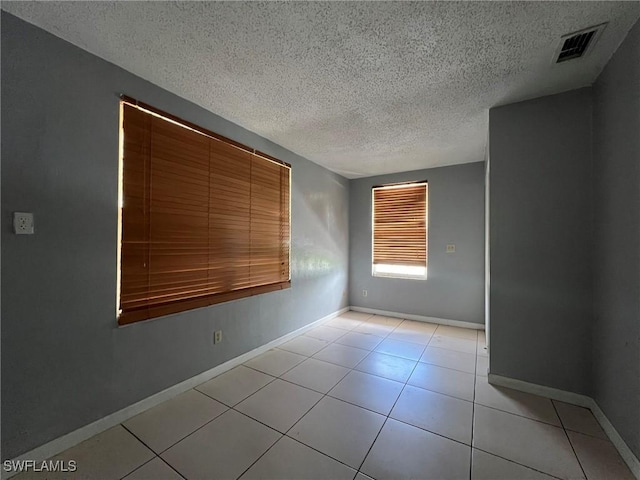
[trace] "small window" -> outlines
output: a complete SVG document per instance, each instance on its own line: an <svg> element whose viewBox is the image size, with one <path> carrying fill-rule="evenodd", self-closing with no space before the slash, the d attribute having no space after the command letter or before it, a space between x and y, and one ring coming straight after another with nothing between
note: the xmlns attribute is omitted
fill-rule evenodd
<svg viewBox="0 0 640 480"><path fill-rule="evenodd" d="M413 279L427 279L427 237L428 191L426 182L374 187L372 191L373 214L372 227L373 244L372 259L372 275L378 277L387 277Z"/></svg>
<svg viewBox="0 0 640 480"><path fill-rule="evenodd" d="M273 158L134 100L121 101L121 164L119 244L118 322L124 324L290 287L290 166Z"/></svg>

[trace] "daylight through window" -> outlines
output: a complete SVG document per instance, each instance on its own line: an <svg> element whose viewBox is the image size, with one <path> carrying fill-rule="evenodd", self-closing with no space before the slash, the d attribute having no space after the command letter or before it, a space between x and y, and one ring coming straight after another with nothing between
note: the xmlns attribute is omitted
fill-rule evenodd
<svg viewBox="0 0 640 480"><path fill-rule="evenodd" d="M373 276L418 279L426 279L427 271L428 189L426 182L379 186L372 189L373 218L372 223L373 227L372 272Z"/></svg>

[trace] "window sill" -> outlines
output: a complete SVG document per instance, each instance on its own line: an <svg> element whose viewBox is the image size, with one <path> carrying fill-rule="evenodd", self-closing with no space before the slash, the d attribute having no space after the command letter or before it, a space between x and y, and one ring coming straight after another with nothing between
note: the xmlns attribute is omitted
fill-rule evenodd
<svg viewBox="0 0 640 480"><path fill-rule="evenodd" d="M378 278L391 278L396 279L419 280L427 280L427 275L414 276L416 275L407 275L391 273L373 273L372 276Z"/></svg>
<svg viewBox="0 0 640 480"><path fill-rule="evenodd" d="M372 264L372 276L376 277L415 280L426 280L428 271L426 266L410 266L394 264Z"/></svg>
<svg viewBox="0 0 640 480"><path fill-rule="evenodd" d="M291 288L291 279L287 281L251 287L239 290L177 301L151 306L128 310L121 313L117 319L119 325L122 326L142 321L150 320L172 314L179 313L198 308L205 307L243 298L286 289Z"/></svg>

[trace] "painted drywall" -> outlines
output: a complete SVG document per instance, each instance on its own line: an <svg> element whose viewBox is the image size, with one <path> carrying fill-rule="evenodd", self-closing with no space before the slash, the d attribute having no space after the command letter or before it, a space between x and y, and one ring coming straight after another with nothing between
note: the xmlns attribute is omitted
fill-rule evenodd
<svg viewBox="0 0 640 480"><path fill-rule="evenodd" d="M12 16L2 12L2 164L2 459L16 456L309 323L347 305L349 181L199 107ZM292 288L119 328L116 323L116 264L119 96L123 93L272 155L292 164ZM11 229L11 215L15 210L35 213L35 236L15 236ZM220 329L225 333L223 343L212 346L212 331Z"/></svg>
<svg viewBox="0 0 640 480"><path fill-rule="evenodd" d="M484 323L484 161L469 164L437 168L350 180L350 304L354 306L476 323ZM373 186L393 183L428 180L428 280L414 280L373 277L371 271L372 265L371 190ZM446 244L455 244L455 253L446 254ZM363 290L367 290L367 297L362 296Z"/></svg>
<svg viewBox="0 0 640 480"><path fill-rule="evenodd" d="M636 24L593 86L593 108L594 132L593 141L595 209L594 301L593 359L595 400L636 456L640 458L640 44L640 22Z"/></svg>
<svg viewBox="0 0 640 480"><path fill-rule="evenodd" d="M592 222L591 117L591 92L588 88L490 109L490 192L489 196L490 256L491 373L582 394L589 394L591 370L592 276L593 229Z"/></svg>

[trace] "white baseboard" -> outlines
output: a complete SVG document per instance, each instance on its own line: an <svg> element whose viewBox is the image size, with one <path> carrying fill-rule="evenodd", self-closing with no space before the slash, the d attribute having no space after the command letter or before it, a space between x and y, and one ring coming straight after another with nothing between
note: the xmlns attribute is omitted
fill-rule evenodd
<svg viewBox="0 0 640 480"><path fill-rule="evenodd" d="M289 340L311 329L320 323L335 317L349 310L349 307L345 307L255 349L245 353L213 368L188 379L98 420L32 450L12 460L32 460L39 462L46 460L108 429L120 424L144 411L187 391ZM0 477L2 480L10 478L20 472L7 472L3 470Z"/></svg>
<svg viewBox="0 0 640 480"><path fill-rule="evenodd" d="M601 409L594 399L588 396L574 393L498 375L489 373L488 378L490 384L502 386L572 404L588 408L590 409L613 444L635 477L640 480L640 461L634 454Z"/></svg>
<svg viewBox="0 0 640 480"><path fill-rule="evenodd" d="M498 375L489 373L488 378L490 384L501 386L537 395L583 407L590 408L593 402L591 398L587 396L532 383Z"/></svg>
<svg viewBox="0 0 640 480"><path fill-rule="evenodd" d="M413 320L423 322L432 323L471 329L484 330L484 324L447 319L411 314L387 311L362 307L356 306L349 306L350 310L392 317Z"/></svg>
<svg viewBox="0 0 640 480"><path fill-rule="evenodd" d="M592 403L591 410L605 432L620 454L623 459L629 467L636 479L640 480L640 461L631 450L608 419L595 400L591 399Z"/></svg>

